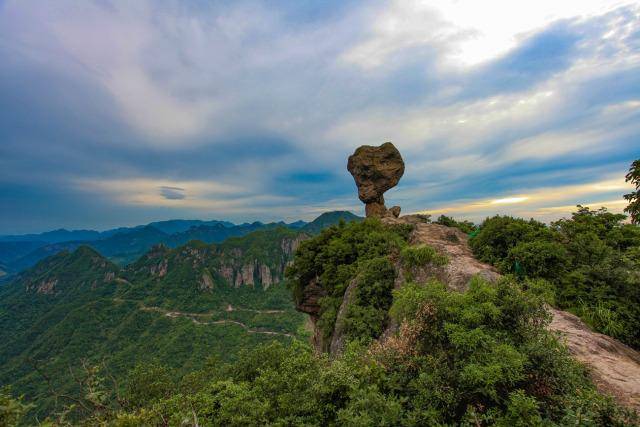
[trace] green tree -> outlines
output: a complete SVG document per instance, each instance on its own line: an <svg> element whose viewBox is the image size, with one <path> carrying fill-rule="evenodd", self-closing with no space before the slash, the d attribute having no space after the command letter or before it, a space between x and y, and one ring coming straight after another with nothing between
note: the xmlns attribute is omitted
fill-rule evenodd
<svg viewBox="0 0 640 427"><path fill-rule="evenodd" d="M635 191L623 196L630 204L623 210L631 216L632 223L636 224L640 223L640 159L633 162L625 178L625 182L631 182L635 187Z"/></svg>

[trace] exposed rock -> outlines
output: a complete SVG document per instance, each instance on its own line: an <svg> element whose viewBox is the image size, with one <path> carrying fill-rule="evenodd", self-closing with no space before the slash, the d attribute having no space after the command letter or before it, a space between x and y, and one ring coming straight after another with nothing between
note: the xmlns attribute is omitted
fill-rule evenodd
<svg viewBox="0 0 640 427"><path fill-rule="evenodd" d="M150 272L152 275L156 275L159 277L163 277L167 274L168 268L168 259L164 258L157 264L152 265L150 268Z"/></svg>
<svg viewBox="0 0 640 427"><path fill-rule="evenodd" d="M58 282L58 280L56 279L49 279L47 280L42 280L36 287L35 292L41 294L50 295L55 293L55 289Z"/></svg>
<svg viewBox="0 0 640 427"><path fill-rule="evenodd" d="M398 218L400 215L401 210L400 206L393 206L393 207L389 209L389 212L393 217Z"/></svg>
<svg viewBox="0 0 640 427"><path fill-rule="evenodd" d="M200 283L200 289L203 290L213 290L214 286L214 283L212 278L209 272L205 269L205 271L203 271Z"/></svg>
<svg viewBox="0 0 640 427"><path fill-rule="evenodd" d="M352 280L346 290L336 318L336 321L329 348L329 353L333 355L337 355L342 353L346 343L344 331L347 312L348 307L352 302L356 294L356 291L358 284L357 278Z"/></svg>
<svg viewBox="0 0 640 427"><path fill-rule="evenodd" d="M560 337L566 344L571 354L589 368L593 381L601 392L612 395L618 403L634 409L640 414L640 353L610 337L590 330L578 317L573 314L550 308L553 318L549 329L558 333Z"/></svg>
<svg viewBox="0 0 640 427"><path fill-rule="evenodd" d="M347 168L354 178L358 189L358 194L361 201L366 204L365 208L367 217L383 217L387 215L387 210L384 204L383 194L398 183L404 172L404 162L399 152L391 142L387 142L378 147L365 145L360 147L349 157Z"/></svg>
<svg viewBox="0 0 640 427"><path fill-rule="evenodd" d="M227 265L223 265L221 266L220 266L217 272L222 277L229 283L234 283L234 268L231 266Z"/></svg>
<svg viewBox="0 0 640 427"><path fill-rule="evenodd" d="M304 289L302 295L298 298L296 298L296 310L309 314L309 317L313 334L311 340L312 345L317 352L321 352L328 348L324 343L322 333L317 326L317 323L321 309L320 304L320 300L327 295L325 290L319 285L317 279L313 279Z"/></svg>
<svg viewBox="0 0 640 427"><path fill-rule="evenodd" d="M271 271L267 265L262 264L259 271L261 284L264 290L268 289L273 283L273 281Z"/></svg>
<svg viewBox="0 0 640 427"><path fill-rule="evenodd" d="M302 241L306 240L309 237L303 234L302 234L292 238L284 238L281 243L281 247L285 255L289 257L297 250L300 245Z"/></svg>

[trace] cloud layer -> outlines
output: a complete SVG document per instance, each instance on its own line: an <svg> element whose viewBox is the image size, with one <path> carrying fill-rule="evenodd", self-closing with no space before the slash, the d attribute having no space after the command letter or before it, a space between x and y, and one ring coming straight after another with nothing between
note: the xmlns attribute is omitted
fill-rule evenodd
<svg viewBox="0 0 640 427"><path fill-rule="evenodd" d="M567 214L575 203L607 203L613 209L622 209L621 195L629 188L619 182L630 162L640 154L640 7L636 2L593 0L578 2L545 1L522 3L460 1L276 2L119 1L49 2L10 0L0 3L0 187L0 233L27 232L56 227L108 227L175 217L223 218L237 221L310 218L326 209L362 210L345 159L359 145L394 141L406 159L406 173L399 186L388 193L389 202L403 206L404 211L448 212L473 220L499 212L553 219Z"/></svg>

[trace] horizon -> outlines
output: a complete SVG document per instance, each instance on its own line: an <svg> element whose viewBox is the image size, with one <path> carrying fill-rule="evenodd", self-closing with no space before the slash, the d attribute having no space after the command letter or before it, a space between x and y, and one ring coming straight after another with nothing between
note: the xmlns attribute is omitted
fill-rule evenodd
<svg viewBox="0 0 640 427"><path fill-rule="evenodd" d="M347 157L359 146L393 141L405 159L405 176L385 196L388 206L401 205L403 214L423 212L477 222L496 213L548 221L569 216L577 204L619 212L627 205L622 196L634 188L623 177L640 150L640 7L636 1L537 2L529 4L463 1L277 2L240 1L232 4L188 2L63 1L46 3L12 0L0 2L0 170L0 235L39 233L52 230L104 230L178 218L199 219L213 217L236 223L311 220L326 211L344 210L364 216L353 179L346 170Z"/></svg>

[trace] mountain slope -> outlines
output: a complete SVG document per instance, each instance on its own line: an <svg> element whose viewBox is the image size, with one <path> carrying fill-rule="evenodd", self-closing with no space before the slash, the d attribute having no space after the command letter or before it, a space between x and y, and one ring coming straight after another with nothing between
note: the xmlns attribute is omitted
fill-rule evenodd
<svg viewBox="0 0 640 427"><path fill-rule="evenodd" d="M173 249L159 245L124 271L89 247L81 246L74 252L62 252L42 261L0 289L0 384L12 384L13 390L37 402L37 414L48 414L56 405L56 393L74 394L78 391L70 370L81 376L82 359L89 366L99 365L121 380L137 362L156 360L176 368L179 375L202 366L211 355L226 360L234 358L240 350L271 340L287 340L296 334L303 321L303 316L295 311L288 292L279 282L294 249L304 236L285 227L257 232L215 246L196 242Z"/></svg>

